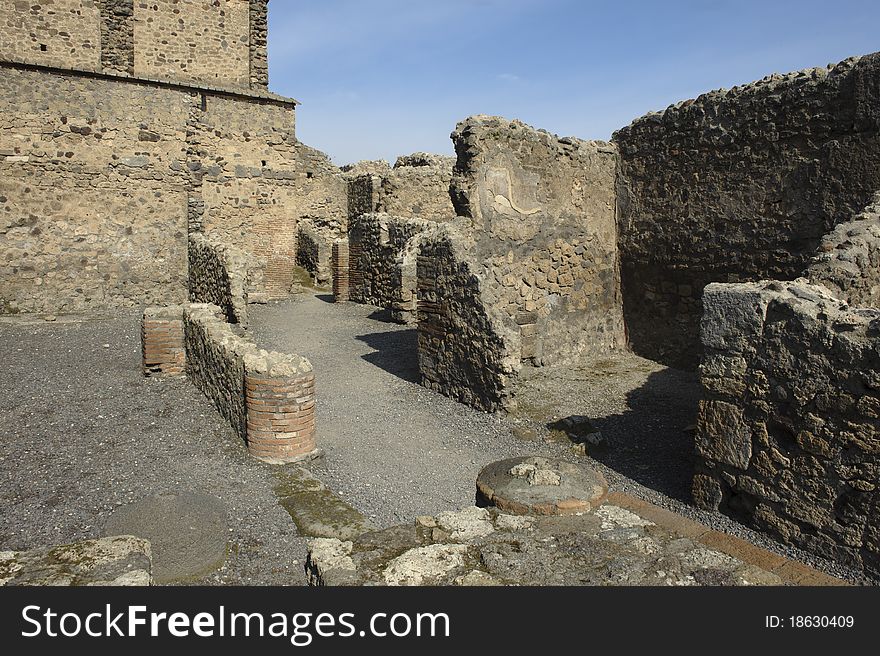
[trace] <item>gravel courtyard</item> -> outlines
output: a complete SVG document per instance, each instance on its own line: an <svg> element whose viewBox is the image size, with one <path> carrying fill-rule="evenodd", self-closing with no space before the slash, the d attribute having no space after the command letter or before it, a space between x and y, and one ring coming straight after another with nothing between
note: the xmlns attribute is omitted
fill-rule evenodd
<svg viewBox="0 0 880 656"><path fill-rule="evenodd" d="M309 467L332 490L380 528L411 521L415 515L432 514L473 504L476 473L493 460L529 454L579 459L602 470L614 490L623 491L837 575L855 578L851 573L775 543L718 514L705 513L687 504L690 472L690 433L698 392L693 376L626 354L574 368L527 371L518 396L520 409L509 417L478 412L417 385L416 330L388 322L385 313L369 306L329 303L329 296L301 293L284 302L250 306L251 332L260 347L298 353L310 359L316 368L318 440L326 455ZM154 494L188 491L212 495L222 501L228 512L229 548L226 566L195 584L304 584L302 565L307 543L278 501L276 468L255 461L205 397L186 380L148 379L140 374L140 314L134 311L99 319L60 318L53 323L34 318L4 318L0 323L0 388L5 422L0 449L0 550L17 550L98 537L113 509ZM580 457L551 425L569 415L588 415L607 443Z"/></svg>

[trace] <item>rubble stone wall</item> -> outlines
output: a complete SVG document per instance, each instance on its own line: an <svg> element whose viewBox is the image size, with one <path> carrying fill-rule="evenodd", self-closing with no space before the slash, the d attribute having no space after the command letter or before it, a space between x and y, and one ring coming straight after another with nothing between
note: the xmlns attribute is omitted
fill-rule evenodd
<svg viewBox="0 0 880 656"><path fill-rule="evenodd" d="M214 240L200 233L192 233L189 239L188 257L189 261L189 293L190 301L198 303L210 303L220 307L227 321L246 327L248 322L247 308L249 289L249 281L253 278L252 271L261 268L261 261L238 249Z"/></svg>
<svg viewBox="0 0 880 656"><path fill-rule="evenodd" d="M822 240L817 254L804 275L812 281L828 288L836 296L856 306L865 307L880 307L880 194L876 194L872 204L851 220L840 224Z"/></svg>
<svg viewBox="0 0 880 656"><path fill-rule="evenodd" d="M134 74L139 77L170 79L193 83L209 83L217 86L250 87L250 8L248 0L152 0L148 2L136 2L134 9L134 39L135 47Z"/></svg>
<svg viewBox="0 0 880 656"><path fill-rule="evenodd" d="M474 249L470 256L477 265L487 293L486 300L506 315L509 326L522 333L522 359L543 364L574 360L584 355L604 353L625 346L617 261L616 182L617 150L611 144L558 137L517 122L495 117L475 116L459 124L452 136L458 157L451 188L458 215L473 217Z"/></svg>
<svg viewBox="0 0 880 656"><path fill-rule="evenodd" d="M804 282L764 282L707 285L703 301L702 339L705 350L700 374L706 394L699 413L696 441L697 465L693 493L698 506L726 513L789 544L796 545L845 564L880 572L880 533L877 483L880 472L880 309L854 309L819 286Z"/></svg>
<svg viewBox="0 0 880 656"><path fill-rule="evenodd" d="M305 218L315 227L335 233L342 233L347 227L347 197L346 184L339 171L323 154L297 141L294 130L294 113L291 107L265 102L242 103L232 98L212 97L207 100L205 111L198 114L190 140L193 158L199 162L198 179L198 197L203 204L192 218L191 226L267 261L264 292L269 299L286 297L293 281L297 257L297 224Z"/></svg>
<svg viewBox="0 0 880 656"><path fill-rule="evenodd" d="M8 0L0 4L0 32L4 36L0 40L0 60L39 62L49 66L101 68L101 12L98 0L36 0L30 1Z"/></svg>
<svg viewBox="0 0 880 656"><path fill-rule="evenodd" d="M222 318L222 309L211 304L189 304L183 312L186 350L186 370L188 378L211 400L220 413L247 444L249 452L255 457L273 463L294 462L316 454L314 370L308 360L295 355L260 350L248 337L241 334Z"/></svg>
<svg viewBox="0 0 880 656"><path fill-rule="evenodd" d="M0 255L0 312L78 312L96 309L184 302L186 297L187 257L186 253L188 176L186 165L185 129L195 101L190 94L169 89L72 75L55 75L25 68L3 67L0 71Z"/></svg>
<svg viewBox="0 0 880 656"><path fill-rule="evenodd" d="M413 240L421 233L436 225L430 221L394 216L382 213L361 214L352 224L349 231L349 300L392 310L395 319L405 323L415 319L416 285L415 254L417 247Z"/></svg>
<svg viewBox="0 0 880 656"><path fill-rule="evenodd" d="M332 282L332 244L337 235L332 231L317 227L309 221L300 221L298 228L296 264L310 273L316 284L324 287Z"/></svg>
<svg viewBox="0 0 880 656"><path fill-rule="evenodd" d="M510 408L512 401L510 383L519 367L519 334L508 326L508 322L496 306L486 301L485 279L475 271L476 266L471 257L473 246L470 228L464 219L442 225L423 235L419 247L417 265L418 287L418 356L421 385L459 401L487 411L496 411Z"/></svg>
<svg viewBox="0 0 880 656"><path fill-rule="evenodd" d="M635 352L660 362L690 368L699 362L699 327L702 289L710 282L735 282L764 279L793 279L802 273L825 234L863 210L880 185L880 53L844 61L835 66L770 76L758 82L727 90L714 91L640 118L614 135L621 159L620 210L620 241L623 296L630 343Z"/></svg>

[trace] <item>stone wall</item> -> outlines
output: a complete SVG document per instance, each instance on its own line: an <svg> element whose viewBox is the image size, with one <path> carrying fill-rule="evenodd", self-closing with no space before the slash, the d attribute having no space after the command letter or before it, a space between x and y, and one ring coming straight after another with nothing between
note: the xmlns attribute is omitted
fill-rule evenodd
<svg viewBox="0 0 880 656"><path fill-rule="evenodd" d="M306 218L316 227L340 234L347 227L347 200L345 179L323 154L296 141L294 113L290 107L264 102L243 103L231 98L212 97L207 100L204 111L198 115L190 139L192 157L199 162L197 195L203 205L190 222L193 229L215 235L219 239L266 260L265 293L269 298L281 298L288 294L293 281L297 255L297 223Z"/></svg>
<svg viewBox="0 0 880 656"><path fill-rule="evenodd" d="M477 115L459 124L452 136L458 157L451 188L458 215L473 217L474 241L473 262L478 263L493 304L506 314L509 325L523 332L523 358L542 364L574 360L584 355L604 353L625 345L618 276L615 181L616 171L616 150L611 144L558 137L519 122Z"/></svg>
<svg viewBox="0 0 880 656"><path fill-rule="evenodd" d="M249 30L250 36L249 40L250 54L250 85L252 89L268 89L269 78L268 55L268 0L249 0Z"/></svg>
<svg viewBox="0 0 880 656"><path fill-rule="evenodd" d="M348 214L350 222L365 213L380 212L405 217L410 217L440 222L450 220L456 216L449 192L454 158L425 153L415 153L408 156L400 156L392 169L384 161L360 163L345 174L349 184Z"/></svg>
<svg viewBox="0 0 880 656"><path fill-rule="evenodd" d="M407 218L380 213L361 214L351 225L349 231L349 300L392 310L395 320L405 323L415 321L416 301L416 262L418 246L418 235L436 225L431 221Z"/></svg>
<svg viewBox="0 0 880 656"><path fill-rule="evenodd" d="M424 234L419 247L417 268L418 280L418 356L421 385L464 403L488 411L495 411L512 407L511 382L520 367L519 333L510 328L507 319L494 304L486 300L485 278L479 275L472 260L473 236L467 220L459 219Z"/></svg>
<svg viewBox="0 0 880 656"><path fill-rule="evenodd" d="M134 8L134 41L135 45L134 74L139 77L170 79L191 83L205 83L221 86L249 88L251 83L250 14L249 0L152 0L148 2L136 2Z"/></svg>
<svg viewBox="0 0 880 656"><path fill-rule="evenodd" d="M0 76L0 256L0 312L75 312L104 308L183 302L186 296L187 258L186 253L188 176L186 166L185 129L195 102L189 93L137 84L120 84L104 79L51 74L23 68L4 67Z"/></svg>
<svg viewBox="0 0 880 656"><path fill-rule="evenodd" d="M50 66L97 68L101 66L101 32L102 20L98 0L5 0L0 6L0 60L39 62Z"/></svg>
<svg viewBox="0 0 880 656"><path fill-rule="evenodd" d="M812 281L826 287L838 297L853 305L865 307L880 307L880 194L876 194L872 204L851 220L839 225L823 239L818 252L804 275Z"/></svg>
<svg viewBox="0 0 880 656"><path fill-rule="evenodd" d="M705 352L700 374L707 394L700 408L696 438L697 466L693 491L696 503L706 509L718 509L789 544L800 546L842 563L880 572L877 483L880 461L880 309L852 309L823 288L802 281L714 284L705 287L702 339Z"/></svg>
<svg viewBox="0 0 880 656"><path fill-rule="evenodd" d="M189 265L189 296L191 301L199 303L209 303L220 307L227 321L246 327L248 322L247 308L250 282L256 278L251 272L261 269L264 264L257 259L238 249L214 240L200 233L192 233L189 239L188 255Z"/></svg>
<svg viewBox="0 0 880 656"><path fill-rule="evenodd" d="M101 68L106 71L130 75L134 75L134 0L98 0L101 13Z"/></svg>
<svg viewBox="0 0 880 656"><path fill-rule="evenodd" d="M214 404L218 411L246 442L251 455L271 463L294 462L316 456L314 375L311 363L299 356L261 350L247 337L235 331L233 326L223 321L220 307L207 304L190 304L183 312L186 350L187 376Z"/></svg>
<svg viewBox="0 0 880 656"><path fill-rule="evenodd" d="M637 353L668 364L691 368L698 362L702 288L708 283L795 278L802 272L826 233L864 208L880 185L880 54L847 60L832 67L771 76L753 84L708 93L641 118L613 135L621 156L620 210L622 287L630 344Z"/></svg>
<svg viewBox="0 0 880 656"><path fill-rule="evenodd" d="M298 228L296 264L310 273L315 283L320 286L325 286L330 284L332 280L332 244L337 235L334 231L317 227L311 221L305 220L299 223Z"/></svg>

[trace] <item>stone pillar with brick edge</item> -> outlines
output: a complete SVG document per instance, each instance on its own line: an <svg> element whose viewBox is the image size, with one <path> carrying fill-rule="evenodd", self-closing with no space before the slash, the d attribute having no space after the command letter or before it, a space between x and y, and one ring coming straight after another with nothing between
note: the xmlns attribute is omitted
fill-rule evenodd
<svg viewBox="0 0 880 656"><path fill-rule="evenodd" d="M332 255L333 279L333 287L334 303L347 302L349 299L349 243L347 239L339 239L333 242Z"/></svg>
<svg viewBox="0 0 880 656"><path fill-rule="evenodd" d="M246 443L251 455L263 461L275 464L292 463L317 457L322 453L316 446L315 431L315 380L313 368L309 361L299 356L262 352L245 356Z"/></svg>
<svg viewBox="0 0 880 656"><path fill-rule="evenodd" d="M144 312L142 323L142 368L145 376L183 376L185 372L186 358L184 338L183 308L179 306L147 308Z"/></svg>

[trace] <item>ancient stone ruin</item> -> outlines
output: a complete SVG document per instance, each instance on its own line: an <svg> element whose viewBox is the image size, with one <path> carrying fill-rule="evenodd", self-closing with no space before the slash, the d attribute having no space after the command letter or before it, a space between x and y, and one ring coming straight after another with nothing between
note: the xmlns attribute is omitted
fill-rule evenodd
<svg viewBox="0 0 880 656"><path fill-rule="evenodd" d="M693 438L693 503L726 514L781 541L877 576L880 566L880 53L712 92L637 119L605 142L559 137L516 120L480 115L466 118L452 131L455 158L422 153L339 168L295 136L296 101L268 91L267 0L52 0L0 5L0 105L0 314L21 316L96 315L133 307L142 310L142 365L145 376L186 376L212 403L255 457L272 464L307 462L322 454L316 414L322 371L301 355L262 349L249 334L249 305L288 298L297 289L313 287L336 301L372 305L415 330L420 385L485 412L514 412L521 377L627 352L699 375L703 393ZM681 524L657 528L636 502L614 497L582 507L584 516L567 520L511 519L500 507L420 519L414 526L315 543L306 566L313 583L541 584L556 581L527 559L521 572L474 565L504 558L515 538L537 551L533 527L576 550L585 564L605 549L618 549L635 563L662 552L679 563L666 579L646 571L611 582L780 583L781 562L764 568L691 536L683 547ZM149 582L149 544L88 545L125 568L100 568L100 581ZM33 554L3 552L0 582L26 577ZM597 571L558 564L560 571L581 571L581 582L604 583ZM365 555L382 541L387 557L380 571ZM521 471L555 486L548 469ZM80 570L58 576L78 582Z"/></svg>

